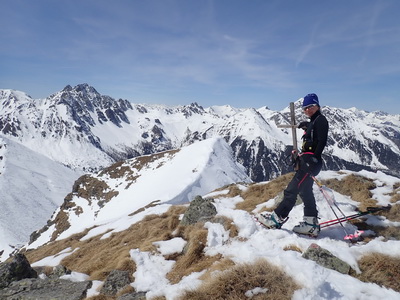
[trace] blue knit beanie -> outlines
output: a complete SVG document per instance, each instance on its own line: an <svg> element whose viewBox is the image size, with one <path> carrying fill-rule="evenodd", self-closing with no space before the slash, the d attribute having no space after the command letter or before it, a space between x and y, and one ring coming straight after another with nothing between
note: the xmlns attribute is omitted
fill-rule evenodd
<svg viewBox="0 0 400 300"><path fill-rule="evenodd" d="M312 93L310 94L308 94L304 97L302 106L305 107L309 105L315 104L319 106L319 102L318 97L316 94Z"/></svg>

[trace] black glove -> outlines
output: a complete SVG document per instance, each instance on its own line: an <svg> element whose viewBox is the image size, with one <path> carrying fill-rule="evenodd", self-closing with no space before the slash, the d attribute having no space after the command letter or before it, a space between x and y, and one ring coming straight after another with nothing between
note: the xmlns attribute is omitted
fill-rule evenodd
<svg viewBox="0 0 400 300"><path fill-rule="evenodd" d="M314 170L318 163L318 159L312 154L302 154L300 157L300 169L307 173L313 173Z"/></svg>
<svg viewBox="0 0 400 300"><path fill-rule="evenodd" d="M310 122L306 121L304 121L300 123L297 128L305 130L307 130L308 126L309 126Z"/></svg>

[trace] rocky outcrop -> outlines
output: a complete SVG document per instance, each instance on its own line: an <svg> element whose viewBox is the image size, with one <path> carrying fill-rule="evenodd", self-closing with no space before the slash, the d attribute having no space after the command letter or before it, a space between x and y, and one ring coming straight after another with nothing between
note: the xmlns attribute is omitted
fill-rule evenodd
<svg viewBox="0 0 400 300"><path fill-rule="evenodd" d="M58 278L33 279L28 278L13 282L6 288L0 291L0 299L11 299L32 300L36 299L47 300L78 300L85 299L87 294L88 289L92 286L92 281L75 282Z"/></svg>

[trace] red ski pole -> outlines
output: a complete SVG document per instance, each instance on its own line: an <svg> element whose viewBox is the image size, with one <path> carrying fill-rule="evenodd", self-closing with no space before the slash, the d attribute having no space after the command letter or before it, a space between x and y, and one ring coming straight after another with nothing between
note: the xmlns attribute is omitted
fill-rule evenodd
<svg viewBox="0 0 400 300"><path fill-rule="evenodd" d="M320 183L316 178L316 177L311 175L311 176L314 181L318 186L323 196L327 202L330 208L334 214L338 223L341 225L345 233L345 235L344 239L352 241L354 239L359 238L363 231L360 231L356 230L353 234L349 234L345 228L342 222L347 221L349 220L338 206L335 201L334 196L332 190L329 189ZM336 205L335 206L343 216L342 218L339 218L332 205ZM330 194L328 192L329 190Z"/></svg>

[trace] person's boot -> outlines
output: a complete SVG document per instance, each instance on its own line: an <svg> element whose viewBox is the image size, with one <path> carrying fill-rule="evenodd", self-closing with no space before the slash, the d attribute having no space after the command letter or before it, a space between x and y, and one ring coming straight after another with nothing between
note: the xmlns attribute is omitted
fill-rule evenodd
<svg viewBox="0 0 400 300"><path fill-rule="evenodd" d="M320 226L317 217L312 217L304 216L303 220L305 221L301 222L300 223L300 224L295 226L293 229L294 232L301 234L317 237L320 231Z"/></svg>
<svg viewBox="0 0 400 300"><path fill-rule="evenodd" d="M257 220L265 227L270 229L275 228L280 229L283 224L286 220L281 218L274 212L272 213L260 213L256 215Z"/></svg>

